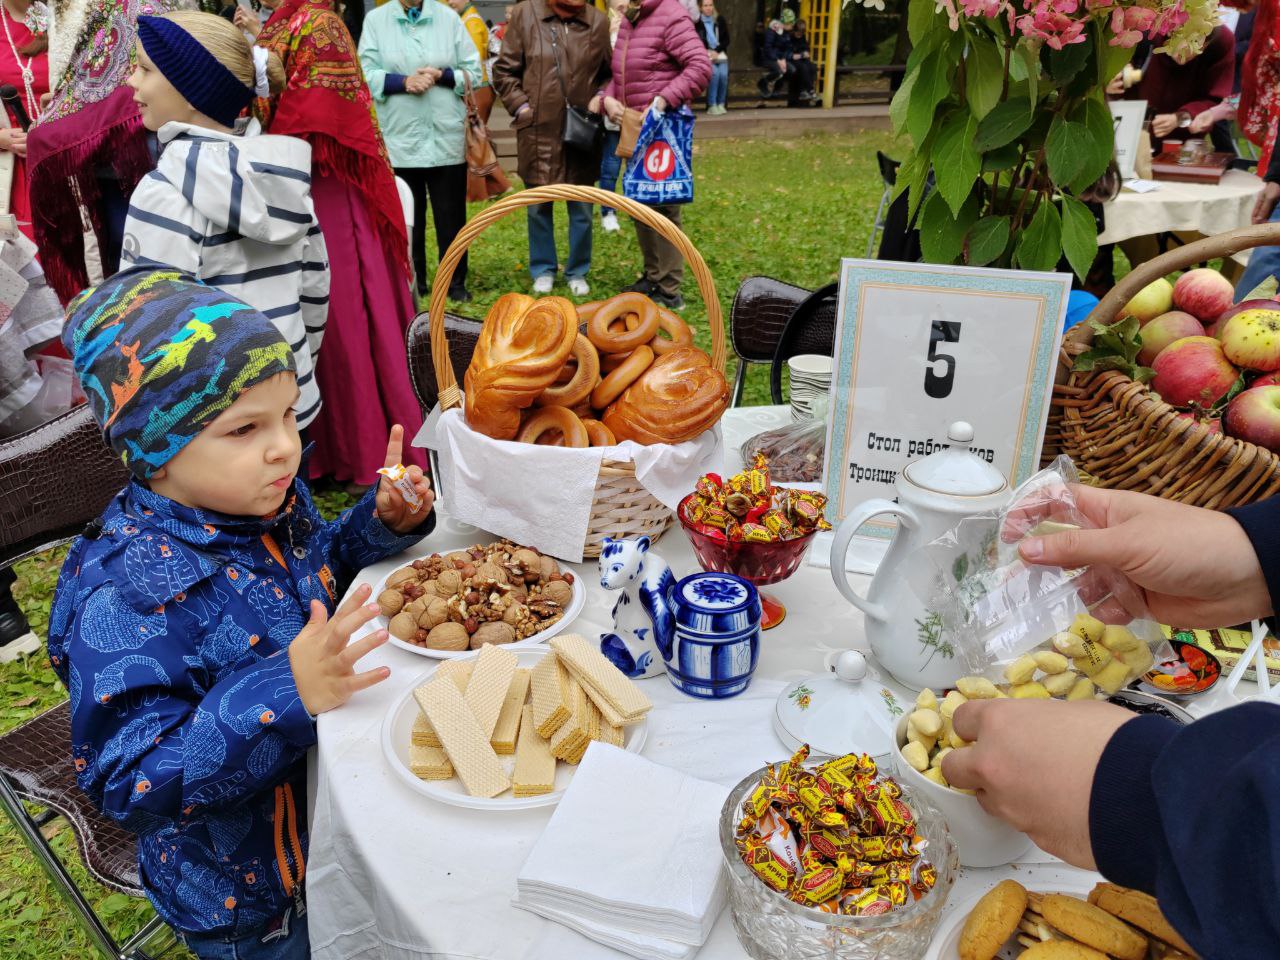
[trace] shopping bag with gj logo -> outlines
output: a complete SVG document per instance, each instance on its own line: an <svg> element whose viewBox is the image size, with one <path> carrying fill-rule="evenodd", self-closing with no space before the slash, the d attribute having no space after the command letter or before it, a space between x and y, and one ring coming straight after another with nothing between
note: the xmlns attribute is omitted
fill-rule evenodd
<svg viewBox="0 0 1280 960"><path fill-rule="evenodd" d="M692 146L694 115L686 105L679 110L660 113L651 110L646 113L633 154L628 161L624 176L624 193L626 197L647 205L690 203L693 199Z"/></svg>

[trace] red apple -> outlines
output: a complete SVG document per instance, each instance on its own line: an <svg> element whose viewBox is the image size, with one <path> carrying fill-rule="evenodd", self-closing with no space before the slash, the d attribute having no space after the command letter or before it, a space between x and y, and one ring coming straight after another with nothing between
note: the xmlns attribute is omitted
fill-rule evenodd
<svg viewBox="0 0 1280 960"><path fill-rule="evenodd" d="M1142 346L1137 358L1142 365L1150 366L1165 347L1180 339L1205 335L1204 328L1198 320L1189 314L1178 311L1172 311L1160 315L1141 327L1140 335Z"/></svg>
<svg viewBox="0 0 1280 960"><path fill-rule="evenodd" d="M1143 324L1170 310L1173 304L1173 286L1167 279L1159 278L1138 292L1125 306L1121 316L1134 316Z"/></svg>
<svg viewBox="0 0 1280 960"><path fill-rule="evenodd" d="M1250 389L1256 387L1272 385L1280 385L1280 370L1260 377L1250 385Z"/></svg>
<svg viewBox="0 0 1280 960"><path fill-rule="evenodd" d="M1217 271L1207 268L1197 268L1182 274L1174 284L1173 303L1175 308L1191 314L1203 323L1211 323L1233 304L1234 290L1230 282Z"/></svg>
<svg viewBox="0 0 1280 960"><path fill-rule="evenodd" d="M1225 418L1226 430L1230 435L1266 448L1275 452L1280 452L1280 384L1249 388L1236 396L1229 404Z"/></svg>
<svg viewBox="0 0 1280 960"><path fill-rule="evenodd" d="M1200 416L1192 412L1178 413L1178 417L1198 423L1206 427L1210 435L1219 434L1222 432L1222 425L1220 419Z"/></svg>
<svg viewBox="0 0 1280 960"><path fill-rule="evenodd" d="M1178 340L1163 349L1152 364L1156 374L1150 385L1166 402L1176 407L1196 407L1209 409L1230 390L1240 375L1223 353L1222 345L1215 339L1203 336L1194 336Z"/></svg>
<svg viewBox="0 0 1280 960"><path fill-rule="evenodd" d="M1236 313L1220 326L1218 337L1221 341L1226 356L1235 363L1248 368L1266 372L1280 370L1280 304L1272 303L1269 307L1249 309Z"/></svg>
<svg viewBox="0 0 1280 960"><path fill-rule="evenodd" d="M1235 304L1222 313L1214 322L1206 325L1206 335L1221 337L1221 332L1224 328L1227 320L1240 313L1256 309L1273 310L1280 310L1280 303L1274 300L1256 298Z"/></svg>

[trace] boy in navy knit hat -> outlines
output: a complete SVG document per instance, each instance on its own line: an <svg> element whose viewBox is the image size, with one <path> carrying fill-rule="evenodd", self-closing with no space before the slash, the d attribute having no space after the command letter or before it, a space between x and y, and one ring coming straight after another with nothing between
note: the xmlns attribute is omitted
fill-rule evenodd
<svg viewBox="0 0 1280 960"><path fill-rule="evenodd" d="M424 504L415 512L386 480L333 523L322 520L298 474L302 453L293 411L298 393L292 352L270 321L247 305L174 271L126 270L71 303L63 337L97 420L134 477L67 555L50 615L49 656L71 695L73 760L80 785L103 811L137 834L140 876L155 909L201 959L290 960L309 957L302 883L307 855L305 753L315 742L315 717L388 676L386 667L357 674L355 663L387 639L381 629L349 645L349 638L379 612L363 586L334 613L342 582L361 568L416 544L434 525L431 488L416 466L408 474ZM396 425L388 442L387 465L400 461L402 429Z"/></svg>

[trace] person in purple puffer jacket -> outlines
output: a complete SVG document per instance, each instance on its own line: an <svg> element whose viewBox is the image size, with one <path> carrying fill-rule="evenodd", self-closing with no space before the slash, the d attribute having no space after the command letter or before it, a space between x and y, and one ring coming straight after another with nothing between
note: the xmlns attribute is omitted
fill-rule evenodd
<svg viewBox="0 0 1280 960"><path fill-rule="evenodd" d="M679 0L630 0L613 51L612 78L589 107L596 113L602 108L610 119L619 123L625 107L643 111L652 107L658 110L676 109L694 100L707 87L713 69L705 47L697 35L692 18ZM679 311L685 304L680 292L685 265L677 248L652 229L636 221L635 226L644 261L644 275L628 289L644 293L663 306ZM661 205L653 208L679 226L681 205Z"/></svg>

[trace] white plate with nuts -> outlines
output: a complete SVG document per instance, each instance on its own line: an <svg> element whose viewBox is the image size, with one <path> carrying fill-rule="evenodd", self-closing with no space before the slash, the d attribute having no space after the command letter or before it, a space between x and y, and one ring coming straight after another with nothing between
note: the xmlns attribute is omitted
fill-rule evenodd
<svg viewBox="0 0 1280 960"><path fill-rule="evenodd" d="M384 611L372 621L369 629L388 629L389 643L415 654L436 659L450 659L467 655L487 643L520 647L536 645L565 630L584 609L586 595L584 584L570 570L562 570L556 560L533 550L498 541L486 547L480 546L422 558L393 571L376 584L371 595Z"/></svg>

